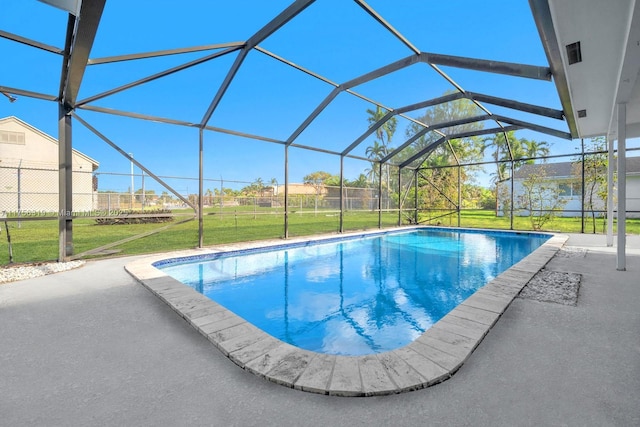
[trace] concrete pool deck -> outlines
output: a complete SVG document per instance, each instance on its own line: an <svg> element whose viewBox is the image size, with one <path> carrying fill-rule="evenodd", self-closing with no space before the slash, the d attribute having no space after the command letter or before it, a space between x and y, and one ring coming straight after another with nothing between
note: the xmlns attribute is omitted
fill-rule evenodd
<svg viewBox="0 0 640 427"><path fill-rule="evenodd" d="M552 259L546 268L558 271L577 272L583 275L577 307L516 298L476 349L452 378L435 386L407 393L361 399L342 398L297 391L271 383L238 368L164 303L141 286L124 271L123 266L141 257L118 258L89 262L79 269L0 286L0 412L4 425L237 425L320 426L353 424L382 425L456 425L640 425L640 309L640 236L629 236L627 244L627 272L616 271L615 248L606 248L604 235L571 235L566 244L568 248L587 248L583 257Z"/></svg>
<svg viewBox="0 0 640 427"><path fill-rule="evenodd" d="M531 278L551 260L567 239L567 235L554 235L539 248L477 291L409 345L393 351L363 356L345 356L321 354L301 349L272 337L234 313L154 267L153 263L171 258L200 260L205 254L259 248L282 248L282 241L237 244L198 251L184 251L148 257L126 265L125 269L142 284L166 303L238 366L270 381L299 390L338 396L365 396L384 395L416 390L436 384L449 378L459 369ZM375 231L364 233L345 233L344 238L379 234ZM309 241L309 239L295 239L292 243ZM325 237L310 240L323 242Z"/></svg>

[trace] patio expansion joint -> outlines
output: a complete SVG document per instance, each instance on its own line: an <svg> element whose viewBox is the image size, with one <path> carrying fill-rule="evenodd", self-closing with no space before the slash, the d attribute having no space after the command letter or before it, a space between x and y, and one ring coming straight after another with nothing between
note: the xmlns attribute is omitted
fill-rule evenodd
<svg viewBox="0 0 640 427"><path fill-rule="evenodd" d="M411 343L402 348L382 353L359 356L346 356L315 353L292 346L267 334L229 310L155 268L151 264L162 260L220 252L221 248L204 251L183 251L176 254L156 255L146 260L137 260L124 267L134 278L165 303L232 361L246 371L281 385L303 391L338 396L368 396L392 394L424 388L447 380L463 365L533 275L547 264L566 242L569 236L555 235L536 251L482 287ZM283 246L282 240L258 244L233 244L233 250L257 247Z"/></svg>

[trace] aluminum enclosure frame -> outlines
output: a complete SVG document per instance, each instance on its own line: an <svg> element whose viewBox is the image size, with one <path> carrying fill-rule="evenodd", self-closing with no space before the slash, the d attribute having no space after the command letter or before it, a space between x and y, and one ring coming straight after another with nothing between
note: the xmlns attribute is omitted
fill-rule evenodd
<svg viewBox="0 0 640 427"><path fill-rule="evenodd" d="M550 55L550 65L537 66L422 52L363 0L355 0L358 6L387 31L404 44L413 54L345 82L335 83L315 72L304 68L258 45L312 5L314 0L296 0L245 41L232 42L137 53L101 58L89 58L106 0L82 1L78 16L69 13L66 46L62 49L1 30L0 37L18 43L64 57L60 80L59 92L56 96L0 85L0 92L8 96L18 95L54 102L59 105L59 172L60 209L70 213L59 218L59 261L69 260L73 253L73 234L71 164L72 135L74 118L192 207L199 220L198 238L199 246L203 247L203 153L206 147L205 131L223 133L276 144L283 146L285 186L284 237L288 238L288 194L289 180L288 151L291 147L340 156L341 171L340 232L342 227L344 177L342 168L344 157L374 162L382 170L383 164L406 168L419 170L422 164L438 145L446 142L452 150L456 161L460 165L459 159L449 141L456 139L520 129L527 129L570 140L576 136L571 105L563 95L568 92L567 82L558 66L557 57ZM261 53L334 88L299 125L285 141L239 131L210 126L209 122L246 58L252 52ZM107 137L77 115L79 109L199 129L199 202L196 207L161 180L140 162L132 158ZM106 97L226 55L232 53L239 53L199 121L190 122L101 107L92 103ZM342 92L366 101L387 111L384 117L339 151L297 144L298 137ZM354 92L355 87L420 63L426 64L446 81L455 92L451 94L409 105L393 108ZM481 73L494 73L549 82L554 81L562 102L563 111L486 94L468 92L440 69L438 65L461 68ZM147 58L198 52L207 53L203 57L86 98L77 100L86 67L117 62L133 61ZM398 115L423 128L393 151L380 159L369 159L350 153L389 120ZM405 114L409 112L465 98L475 104L484 114L436 124L426 124ZM503 107L565 122L570 132L491 113L482 103ZM397 163L393 162L401 153L430 132L434 132L438 139L406 160ZM449 127L488 120L498 127L448 135L441 130ZM532 8L539 2L532 1ZM420 164L411 166L418 159Z"/></svg>

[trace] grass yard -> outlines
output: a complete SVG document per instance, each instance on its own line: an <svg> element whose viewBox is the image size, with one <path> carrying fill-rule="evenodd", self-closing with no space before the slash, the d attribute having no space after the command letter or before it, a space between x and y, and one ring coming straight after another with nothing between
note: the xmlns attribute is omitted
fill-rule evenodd
<svg viewBox="0 0 640 427"><path fill-rule="evenodd" d="M471 210L469 211L463 211L461 215L461 227L474 228L510 229L510 217L496 217L493 211L479 210ZM557 232L564 233L581 233L582 227L581 218L569 217L556 217L545 224L541 231ZM515 216L513 228L516 230L531 230L533 229L530 219L526 217ZM640 219L627 219L626 224L626 230L627 234L640 234ZM606 226L604 218L595 218L595 234L606 234ZM584 225L584 233L593 233L594 223L591 218L585 218ZM617 223L614 219L614 233L616 230Z"/></svg>
<svg viewBox="0 0 640 427"><path fill-rule="evenodd" d="M208 246L218 244L279 238L284 236L284 222L282 210L250 207L210 208L205 210L204 223L204 244ZM14 262L19 263L50 261L58 259L58 221L21 221L8 223L11 237ZM179 224L174 223L189 217L189 212L175 212L179 215L170 227L158 233L117 245L111 249L118 255L131 255L194 248L198 245L198 219ZM93 219L80 218L74 219L73 240L76 254L166 227L167 224L97 225ZM295 237L339 232L339 212L335 211L309 209L292 212L289 216L289 237ZM462 211L460 225L469 228L510 229L509 217L496 217L492 211ZM378 225L378 213L369 211L351 211L344 214L344 231L376 229ZM544 231L579 233L581 229L581 218L555 218L544 226ZM445 215L441 213L424 214L420 217L422 222L429 217L440 217L428 223L435 225L457 226L457 214ZM0 265L9 264L9 250L4 222L0 223L2 230L0 234ZM514 230L532 230L531 222L528 217L514 217ZM397 226L398 215L394 212L382 214L382 228ZM628 219L627 232L631 234L640 234L640 219ZM588 218L585 222L585 232L592 232L592 221ZM602 219L597 219L597 232L604 233Z"/></svg>

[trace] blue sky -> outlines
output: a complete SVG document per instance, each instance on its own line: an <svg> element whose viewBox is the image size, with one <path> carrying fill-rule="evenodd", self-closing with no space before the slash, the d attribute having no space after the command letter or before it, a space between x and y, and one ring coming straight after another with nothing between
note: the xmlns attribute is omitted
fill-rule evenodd
<svg viewBox="0 0 640 427"><path fill-rule="evenodd" d="M506 0L397 1L371 0L367 3L421 51L546 66L546 58L527 2ZM94 58L191 46L244 41L289 5L290 1L222 1L108 0L90 58ZM259 46L339 84L413 53L387 31L352 0L318 0L284 27L263 42ZM247 57L208 125L285 140L329 93L333 87L253 50ZM97 106L199 123L237 54L233 53L92 103ZM80 116L158 175L197 178L198 130L80 110ZM257 179L284 181L284 148L280 145L212 132L205 132L205 178L247 182ZM368 128L366 110L373 105L344 92L298 137L297 143L340 152ZM392 109L439 96L452 87L426 64L418 64L353 89L357 92ZM0 49L11 65L0 67L0 85L50 94L57 94L61 57L0 38ZM0 6L0 29L63 48L66 28L66 13L34 0L3 0ZM560 109L554 83L440 67L464 89ZM78 98L82 99L204 56L210 51L88 67ZM129 174L129 162L79 123L74 122L73 147L100 162L100 189L127 191L129 179L110 175L106 172ZM13 104L2 98L0 102L0 117L14 115L57 137L57 107L54 103L21 97ZM290 182L300 182L303 176L318 169L339 174L339 157L291 148L289 155ZM580 141L565 141L534 132L520 131L517 136L553 143L553 153L575 152ZM525 114L489 106L491 111L567 131L564 122L531 118ZM346 159L345 177L352 180L371 166L368 162ZM195 181L167 179L180 192L195 192ZM407 120L400 118L392 147L405 141ZM371 138L352 152L363 157ZM205 187L218 188L213 180ZM408 115L417 118L419 111Z"/></svg>

